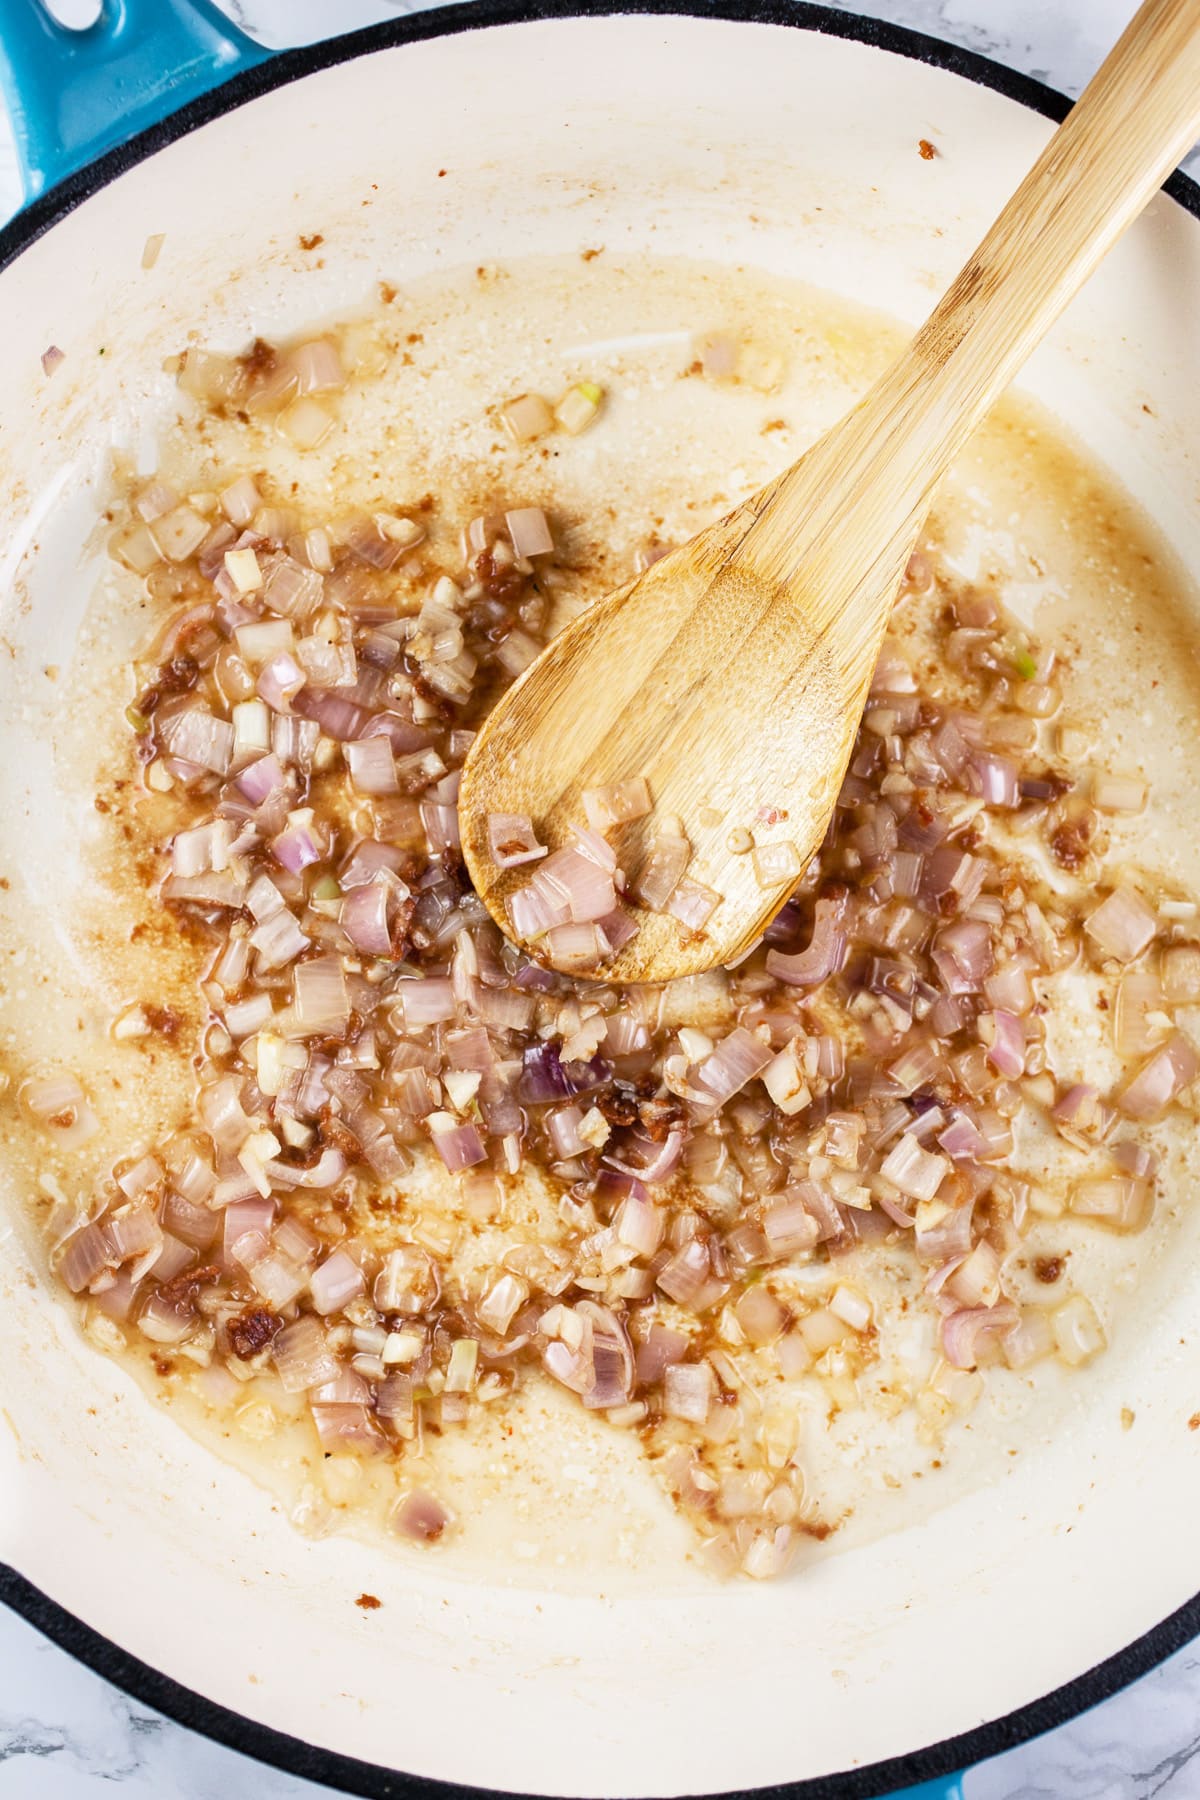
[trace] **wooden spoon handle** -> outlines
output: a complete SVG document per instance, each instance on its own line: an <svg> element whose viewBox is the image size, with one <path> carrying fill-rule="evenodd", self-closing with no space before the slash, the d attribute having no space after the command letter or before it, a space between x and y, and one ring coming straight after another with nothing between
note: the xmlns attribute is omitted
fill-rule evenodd
<svg viewBox="0 0 1200 1800"><path fill-rule="evenodd" d="M814 453L825 465L815 494L812 453L768 486L750 504L757 517L747 541L758 566L785 579L797 541L849 531L865 544L902 543L919 529L933 491L950 462L1083 282L1200 135L1200 0L1147 0L926 323L861 404L835 427ZM843 638L852 645L879 635L869 584L858 598L853 591L814 595L814 617L840 616Z"/></svg>
<svg viewBox="0 0 1200 1800"><path fill-rule="evenodd" d="M910 346L894 373L899 394L919 383L916 402L940 433L943 466L959 448L1093 270L1200 136L1200 0L1146 0L1081 97Z"/></svg>

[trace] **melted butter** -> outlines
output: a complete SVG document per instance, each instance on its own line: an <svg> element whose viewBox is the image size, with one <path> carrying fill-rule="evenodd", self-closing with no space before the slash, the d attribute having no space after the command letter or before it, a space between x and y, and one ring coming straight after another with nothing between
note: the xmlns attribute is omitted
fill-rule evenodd
<svg viewBox="0 0 1200 1800"><path fill-rule="evenodd" d="M161 474L185 492L260 470L307 515L375 509L419 513L431 529L421 588L432 564L456 569L458 527L502 499L553 513L566 569L562 618L627 576L640 547L674 543L747 496L839 416L900 345L898 328L807 289L737 269L621 261L605 256L489 268L414 286L343 332L357 375L327 441L301 458L265 423L179 416L159 421ZM170 809L132 781L121 711L134 692L128 659L160 629L171 607L107 564L82 628L50 683L22 695L32 757L44 761L54 807L40 835L20 809L0 819L0 1067L14 1082L0 1106L0 1143L36 1218L51 1190L77 1195L139 1140L148 1144L186 1117L190 1102L197 956L154 900L159 868L146 846L169 829ZM960 458L937 503L927 536L951 575L994 589L1062 659L1063 712L1093 743L1095 766L1144 775L1153 795L1145 816L1109 824L1104 866L1140 870L1181 890L1200 891L1200 847L1190 826L1190 770L1173 748L1200 733L1200 685L1188 630L1195 598L1149 527L1082 452L1028 403L1006 402ZM815 1377L780 1383L753 1352L737 1353L749 1404L779 1408L797 1421L798 1457L823 1519L843 1527L801 1561L901 1527L961 1492L1000 1478L1014 1453L1032 1454L1076 1402L1078 1382L1101 1380L1169 1272L1174 1226L1200 1175L1185 1119L1155 1130L1164 1169L1154 1224L1133 1240L1053 1217L1036 1223L1013 1271L1025 1299L1087 1292L1104 1319L1113 1350L1082 1377L1048 1364L1025 1376L990 1369L977 1410L924 1438L911 1402L935 1363L934 1324L907 1256L887 1247L792 1272L797 1291L816 1296L847 1280L870 1296L878 1330L878 1357L836 1405ZM245 1469L307 1530L376 1529L396 1493L414 1481L436 1486L460 1524L439 1553L465 1569L483 1562L513 1579L587 1586L652 1567L659 1582L682 1570L694 1540L665 1499L635 1440L539 1382L393 1464L321 1457L308 1426L268 1376L247 1382L233 1403L212 1407L177 1355L132 1358L145 1384L216 1450ZM86 1083L102 1129L75 1157L51 1157L11 1102L16 1082L40 1063L73 1067ZM1104 1083L1115 1073L1102 985L1075 975L1056 981L1047 1024L1055 1067ZM513 445L498 418L502 402L526 390L556 397L580 378L605 387L603 414L589 432ZM696 339L711 329L749 338L781 375L772 391L702 377ZM489 1258L495 1235L554 1236L547 1190L532 1175L508 1192L494 1230L463 1235L462 1264ZM1049 1192L1060 1192L1073 1164L1059 1141L1025 1129L1012 1161ZM454 1215L457 1193L428 1160L404 1183L407 1214ZM111 1022L135 1000L151 1000L161 1027L138 1041L114 1042ZM1051 1292L1032 1273L1039 1256L1061 1257L1066 1272ZM366 1222L385 1243L393 1211L384 1205Z"/></svg>

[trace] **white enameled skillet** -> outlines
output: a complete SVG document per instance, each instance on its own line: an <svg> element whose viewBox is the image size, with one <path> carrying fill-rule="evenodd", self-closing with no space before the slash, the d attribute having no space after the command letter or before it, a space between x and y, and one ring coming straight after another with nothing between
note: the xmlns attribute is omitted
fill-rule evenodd
<svg viewBox="0 0 1200 1800"><path fill-rule="evenodd" d="M222 342L255 328L280 333L362 301L377 279L598 242L749 262L918 320L1045 141L1066 103L1036 84L934 41L815 6L764 4L573 6L506 0L424 14L270 59L198 2L125 0L78 40L46 25L35 0L3 0L1 60L19 119L33 198L0 240L0 778L4 856L21 833L20 877L32 895L69 887L69 798L56 790L53 710L37 705L39 671L66 658L88 587L84 554L107 446L162 403L161 361L190 329ZM384 1562L359 1542L299 1538L255 1485L202 1450L78 1333L15 1229L0 1262L0 1596L95 1668L179 1719L264 1759L363 1795L461 1791L623 1796L785 1791L797 1800L868 1795L927 1780L930 1795L956 1791L952 1772L1099 1699L1200 1629L1200 1435L1186 1428L1200 1401L1193 1341L1200 1298L1196 1234L1185 1224L1170 1276L1081 1387L1069 1430L1014 1463L1010 1477L901 1532L771 1587L680 1583L671 1570L633 1590L548 1592L463 1575L450 1557ZM1023 380L1107 461L1194 569L1200 569L1200 194L1177 176L1074 305ZM147 232L168 230L171 253L148 279L139 267ZM296 240L317 228L325 240L319 268ZM52 341L68 355L49 381L39 358ZM1122 1404L1137 1409L1136 1455L1118 1420ZM942 155L922 162L916 140L935 133ZM366 1588L385 1603L366 1615L351 1602Z"/></svg>

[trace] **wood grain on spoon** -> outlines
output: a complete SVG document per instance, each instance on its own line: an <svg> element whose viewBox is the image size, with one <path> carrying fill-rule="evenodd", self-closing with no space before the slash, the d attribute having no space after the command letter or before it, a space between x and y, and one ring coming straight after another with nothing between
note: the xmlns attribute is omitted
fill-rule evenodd
<svg viewBox="0 0 1200 1800"><path fill-rule="evenodd" d="M735 849L739 827L759 846L788 841L806 864L824 837L850 753L894 598L936 488L951 460L1079 287L1200 134L1200 0L1147 0L1068 118L911 344L857 406L798 461L742 506L587 610L558 636L495 707L470 751L459 805L464 853L475 886L502 928L510 930L504 901L533 871L497 869L488 850L487 817L493 813L529 815L543 843L560 847L584 816L582 792L638 775L647 778L655 811L612 838L623 868L634 870L664 815L680 818L693 852L687 874L722 896L703 932L690 932L672 916L636 911L639 934L596 975L628 981L660 981L732 961L758 938L795 883L761 888L752 857Z"/></svg>

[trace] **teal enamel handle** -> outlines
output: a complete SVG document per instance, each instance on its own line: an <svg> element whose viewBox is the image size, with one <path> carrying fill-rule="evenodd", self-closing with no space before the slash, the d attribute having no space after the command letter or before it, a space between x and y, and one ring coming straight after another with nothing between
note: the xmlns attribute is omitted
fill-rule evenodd
<svg viewBox="0 0 1200 1800"><path fill-rule="evenodd" d="M962 1774L957 1774L895 1792L889 1800L963 1800Z"/></svg>
<svg viewBox="0 0 1200 1800"><path fill-rule="evenodd" d="M114 146L124 143L238 73L265 61L270 53L239 30L210 0L104 0L97 20L77 31L58 23L39 0L0 0L0 85L12 118L27 204Z"/></svg>

